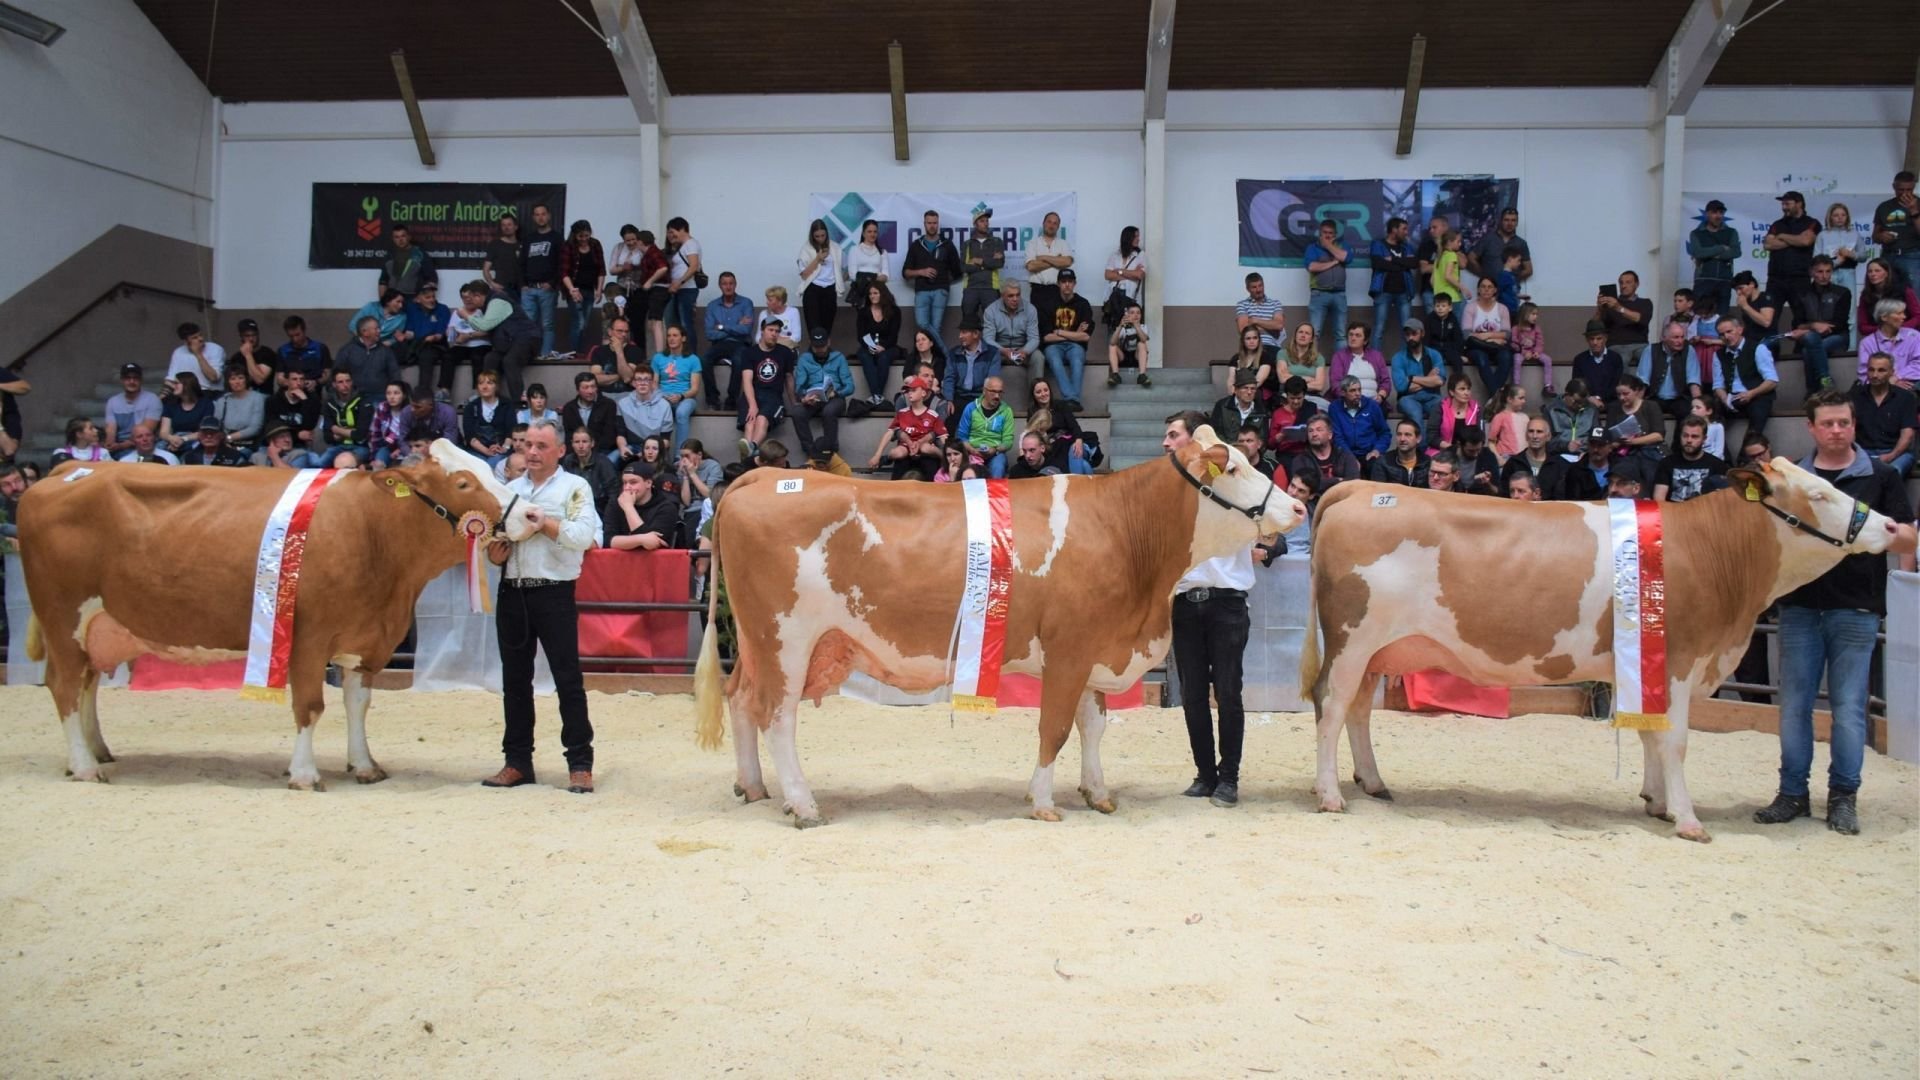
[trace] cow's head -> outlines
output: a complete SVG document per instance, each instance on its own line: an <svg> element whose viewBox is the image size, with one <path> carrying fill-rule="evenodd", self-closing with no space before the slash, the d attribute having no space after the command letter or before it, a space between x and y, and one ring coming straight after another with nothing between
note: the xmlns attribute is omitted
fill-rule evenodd
<svg viewBox="0 0 1920 1080"><path fill-rule="evenodd" d="M1218 439L1210 425L1202 425L1192 433L1188 442L1173 451L1176 464L1201 493L1201 521L1215 514L1248 527L1244 534L1249 541L1255 536L1268 541L1295 527L1306 514L1305 508L1250 463L1239 449Z"/></svg>
<svg viewBox="0 0 1920 1080"><path fill-rule="evenodd" d="M493 530L503 531L506 539L520 541L534 532L526 519L531 503L516 499L495 476L489 464L443 438L432 443L429 461L389 470L380 477L399 495L403 484L405 494L417 494L455 529L468 513L478 513Z"/></svg>
<svg viewBox="0 0 1920 1080"><path fill-rule="evenodd" d="M1894 521L1841 492L1830 482L1780 456L1756 468L1734 468L1727 473L1730 487L1741 496L1770 510L1778 528L1787 538L1782 550L1782 572L1799 580L1785 586L1790 589L1819 575L1845 555L1860 553L1883 553L1900 542Z"/></svg>

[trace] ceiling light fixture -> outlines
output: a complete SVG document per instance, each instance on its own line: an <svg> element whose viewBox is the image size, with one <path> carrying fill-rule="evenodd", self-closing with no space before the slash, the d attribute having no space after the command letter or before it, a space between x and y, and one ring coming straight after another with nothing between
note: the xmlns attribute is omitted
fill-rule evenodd
<svg viewBox="0 0 1920 1080"><path fill-rule="evenodd" d="M64 27L4 2L0 2L0 30L4 30L32 40L43 46L51 46L66 32Z"/></svg>

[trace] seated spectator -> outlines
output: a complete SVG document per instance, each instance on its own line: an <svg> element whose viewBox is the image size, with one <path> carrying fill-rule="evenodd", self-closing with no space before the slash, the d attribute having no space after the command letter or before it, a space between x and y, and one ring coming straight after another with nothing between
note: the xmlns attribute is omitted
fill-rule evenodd
<svg viewBox="0 0 1920 1080"><path fill-rule="evenodd" d="M1432 456L1428 461L1426 478L1428 490L1451 492L1458 492L1463 490L1460 486L1460 462L1453 450L1442 450ZM1436 293L1437 300L1441 294Z"/></svg>
<svg viewBox="0 0 1920 1080"><path fill-rule="evenodd" d="M453 307L438 303L438 287L435 281L422 283L418 292L405 306L407 341L403 349L395 353L402 362L417 365L415 385L433 388L444 383L450 389L452 382L450 356L449 330Z"/></svg>
<svg viewBox="0 0 1920 1080"><path fill-rule="evenodd" d="M1619 380L1626 369L1620 357L1608 347L1608 335L1604 324L1597 320L1590 320L1586 326L1587 350L1573 359L1571 373L1573 378L1581 380L1589 389L1589 403L1597 409L1605 409L1617 400Z"/></svg>
<svg viewBox="0 0 1920 1080"><path fill-rule="evenodd" d="M1717 399L1710 396L1701 396L1693 398L1689 415L1700 416L1707 423L1707 433L1705 447L1705 451L1723 459L1727 459L1724 425L1720 418Z"/></svg>
<svg viewBox="0 0 1920 1080"><path fill-rule="evenodd" d="M412 387L409 394L411 421L409 428L413 433L424 433L429 440L444 438L458 446L463 443L459 413L449 404L437 402L431 390L426 387Z"/></svg>
<svg viewBox="0 0 1920 1080"><path fill-rule="evenodd" d="M1305 322L1296 327L1287 338L1278 358L1279 363L1269 387L1278 386L1283 391L1286 380L1295 377L1302 378L1307 395L1324 396L1330 392L1331 384L1327 360L1320 352L1317 341L1317 332L1311 322ZM1278 393L1269 395L1278 398Z"/></svg>
<svg viewBox="0 0 1920 1080"><path fill-rule="evenodd" d="M401 378L400 367L393 351L378 339L378 321L369 317L361 319L357 326L357 336L340 349L336 361L336 368L344 367L352 373L354 386L364 391L376 387L382 387Z"/></svg>
<svg viewBox="0 0 1920 1080"><path fill-rule="evenodd" d="M600 395L597 381L592 373L583 371L575 375L576 398L561 410L561 419L571 447L571 437L576 430L586 430L591 438L594 451L608 458L611 464L618 454L619 419L616 407L611 400ZM604 505L606 499L598 498L595 505Z"/></svg>
<svg viewBox="0 0 1920 1080"><path fill-rule="evenodd" d="M297 368L283 372L281 387L268 398L266 405L266 421L269 426L276 424L284 425L293 433L295 449L310 454L325 442L319 437L322 411L320 398L317 393L309 388L305 371Z"/></svg>
<svg viewBox="0 0 1920 1080"><path fill-rule="evenodd" d="M943 463L932 479L934 483L953 483L961 480L965 471L978 467L983 464L965 443L956 438L948 438L942 449Z"/></svg>
<svg viewBox="0 0 1920 1080"><path fill-rule="evenodd" d="M239 365L246 371L250 385L263 396L268 396L275 390L279 366L277 353L261 344L258 322L251 318L241 318L237 324L239 343L233 353L230 363Z"/></svg>
<svg viewBox="0 0 1920 1080"><path fill-rule="evenodd" d="M1270 426L1271 416L1257 400L1258 376L1255 371L1245 368L1234 368L1232 375L1232 392L1216 400L1208 421L1218 437L1225 439L1245 426L1255 426L1264 431Z"/></svg>
<svg viewBox="0 0 1920 1080"><path fill-rule="evenodd" d="M1014 447L1019 425L1010 406L1003 400L1004 384L1001 378L994 376L987 379L979 396L960 410L955 435L970 446L986 460L990 478L1002 478L1005 474L1008 456Z"/></svg>
<svg viewBox="0 0 1920 1080"><path fill-rule="evenodd" d="M614 397L631 392L635 372L648 364L647 354L632 339L630 321L623 315L616 315L607 321L607 340L593 348L587 357L587 368L594 375L602 396Z"/></svg>
<svg viewBox="0 0 1920 1080"><path fill-rule="evenodd" d="M1320 413L1317 405L1306 396L1308 391L1305 379L1297 375L1288 377L1283 386L1279 404L1271 414L1267 444L1279 461L1288 461L1306 449L1306 423Z"/></svg>
<svg viewBox="0 0 1920 1080"><path fill-rule="evenodd" d="M1481 376L1484 388L1489 395L1510 380L1513 364L1510 342L1511 318L1506 307L1498 301L1496 279L1489 276L1478 279L1475 300L1465 305L1461 315L1461 326L1466 335L1464 355L1474 363Z"/></svg>
<svg viewBox="0 0 1920 1080"><path fill-rule="evenodd" d="M1551 436L1550 426L1544 418L1532 418L1526 422L1524 450L1507 459L1501 470L1502 480L1510 486L1514 478L1524 475L1530 478L1534 501L1558 500L1563 497L1568 464L1561 454L1549 451Z"/></svg>
<svg viewBox="0 0 1920 1080"><path fill-rule="evenodd" d="M910 474L921 480L931 478L943 458L939 443L948 433L940 416L928 409L926 400L932 391L931 384L917 375L907 380L904 390L909 405L896 414L868 463L869 469L878 468L884 455L889 461L891 478L897 480Z"/></svg>
<svg viewBox="0 0 1920 1080"><path fill-rule="evenodd" d="M1414 487L1426 487L1427 459L1420 451L1422 434L1420 425L1411 418L1404 417L1395 422L1392 451L1377 457L1369 465L1368 480Z"/></svg>
<svg viewBox="0 0 1920 1080"><path fill-rule="evenodd" d="M1430 454L1455 448L1458 428L1470 425L1478 426L1481 422L1481 408L1473 393L1471 379L1462 371L1449 375L1446 385L1446 398L1431 414L1427 424L1426 443Z"/></svg>
<svg viewBox="0 0 1920 1080"><path fill-rule="evenodd" d="M1455 489L1475 494L1497 494L1495 480L1500 475L1501 467L1498 458L1487 445L1485 432L1480 427L1469 425L1459 429L1457 447L1455 453L1459 474Z"/></svg>
<svg viewBox="0 0 1920 1080"><path fill-rule="evenodd" d="M1493 451L1500 462L1521 452L1525 444L1525 429L1527 422L1527 390L1513 383L1500 388L1496 395L1491 417L1486 426L1487 437Z"/></svg>
<svg viewBox="0 0 1920 1080"><path fill-rule="evenodd" d="M1876 353L1887 355L1892 363L1894 384L1913 391L1920 382L1920 330L1905 325L1909 317L1909 309L1899 301L1885 300L1876 305L1875 316L1878 325L1872 334L1864 336L1858 351L1857 378L1865 380L1869 358Z"/></svg>
<svg viewBox="0 0 1920 1080"><path fill-rule="evenodd" d="M1645 456L1647 465L1655 464L1661 459L1667 438L1664 413L1659 406L1645 398L1646 385L1638 376L1629 374L1622 377L1619 387L1619 398L1608 410L1606 423L1614 430L1619 452L1623 455Z"/></svg>
<svg viewBox="0 0 1920 1080"><path fill-rule="evenodd" d="M400 464L409 467L425 463L431 459L431 449L432 441L425 432L416 431L409 434L408 443L408 453L400 460Z"/></svg>
<svg viewBox="0 0 1920 1080"><path fill-rule="evenodd" d="M364 320L373 319L376 327L375 342L390 349L409 340L406 331L405 296L394 289L385 288L378 299L367 302L348 320L348 328L361 340Z"/></svg>
<svg viewBox="0 0 1920 1080"><path fill-rule="evenodd" d="M1523 470L1514 474L1507 479L1506 497L1513 501L1540 502L1542 498L1538 483L1534 475Z"/></svg>
<svg viewBox="0 0 1920 1080"><path fill-rule="evenodd" d="M1523 367L1530 365L1540 366L1543 370L1543 396L1549 398L1555 396L1553 360L1546 352L1544 334L1539 324L1539 307L1531 303L1522 303L1514 315L1514 325L1510 340L1514 355L1513 380L1518 383Z"/></svg>
<svg viewBox="0 0 1920 1080"><path fill-rule="evenodd" d="M655 467L643 461L635 461L625 466L620 476L620 490L611 502L604 505L601 517L603 525L603 547L619 551L650 551L674 547L681 523L681 512L678 500L657 488Z"/></svg>
<svg viewBox="0 0 1920 1080"><path fill-rule="evenodd" d="M446 357L437 369L436 399L450 402L455 376L459 367L464 365L476 371L482 368L492 347L490 334L474 326L471 319L484 314L484 303L473 307L467 306L473 299L462 293L458 304L448 305L447 344Z"/></svg>
<svg viewBox="0 0 1920 1080"><path fill-rule="evenodd" d="M768 439L765 443L756 447L753 454L745 464L749 468L767 468L786 469L791 468L788 451L784 444L774 439Z"/></svg>
<svg viewBox="0 0 1920 1080"><path fill-rule="evenodd" d="M805 339L800 312L788 303L788 292L785 287L776 285L768 288L764 293L766 302L758 321L763 327L770 319L778 325L777 343L791 350L798 348Z"/></svg>
<svg viewBox="0 0 1920 1080"><path fill-rule="evenodd" d="M1011 480L1061 474L1062 470L1049 462L1045 437L1039 432L1028 430L1021 432L1019 442L1019 452L1004 469L1005 476Z"/></svg>
<svg viewBox="0 0 1920 1080"><path fill-rule="evenodd" d="M517 424L530 426L534 422L550 419L564 424L557 411L548 409L548 395L543 383L528 384L526 391L526 404L516 412L515 419Z"/></svg>
<svg viewBox="0 0 1920 1080"><path fill-rule="evenodd" d="M1855 383L1849 394L1856 420L1856 441L1866 453L1892 468L1898 476L1904 477L1915 461L1916 439L1920 439L1920 409L1913 390L1899 386L1893 380L1893 358L1882 351L1869 357L1864 381Z"/></svg>
<svg viewBox="0 0 1920 1080"><path fill-rule="evenodd" d="M1108 387L1118 386L1121 380L1120 371L1123 366L1131 365L1137 369L1136 384L1143 387L1151 387L1152 381L1147 373L1148 347L1152 335L1142 320L1142 310L1139 304L1130 300L1125 306L1120 323L1110 331L1108 353L1109 372Z"/></svg>
<svg viewBox="0 0 1920 1080"><path fill-rule="evenodd" d="M830 457L839 450L839 423L854 392L854 382L846 356L829 346L827 326L815 326L809 332L809 348L798 357L794 380L797 399L793 419L803 455L810 459ZM818 434L813 430L816 419L820 425Z"/></svg>
<svg viewBox="0 0 1920 1080"><path fill-rule="evenodd" d="M1294 527L1282 534L1279 554L1304 557L1310 555L1313 513L1322 487L1320 472L1311 469L1294 472L1287 477L1286 492L1308 510ZM1271 555L1266 561L1271 562Z"/></svg>
<svg viewBox="0 0 1920 1080"><path fill-rule="evenodd" d="M1886 257L1871 259L1865 269L1855 308L1856 329L1863 339L1877 330L1881 321L1878 313L1880 302L1890 300L1900 302L1907 313L1920 312L1920 294L1916 294L1915 282L1902 277Z"/></svg>
<svg viewBox="0 0 1920 1080"><path fill-rule="evenodd" d="M308 468L308 455L294 446L293 432L285 426L277 423L267 429L261 440L261 447L250 456L250 463L256 466L292 469Z"/></svg>
<svg viewBox="0 0 1920 1080"><path fill-rule="evenodd" d="M1594 317L1603 324L1611 346L1622 359L1627 368L1631 369L1639 363L1641 354L1647 350L1653 325L1654 311L1652 301L1638 295L1639 278L1636 272L1629 270L1620 274L1617 280L1617 296L1599 295Z"/></svg>
<svg viewBox="0 0 1920 1080"><path fill-rule="evenodd" d="M1409 318L1403 322L1403 345L1390 362L1393 386L1400 412L1414 423L1416 430L1424 432L1427 416L1439 406L1445 376L1439 352L1425 344L1425 325L1421 320Z"/></svg>
<svg viewBox="0 0 1920 1080"><path fill-rule="evenodd" d="M397 462L407 451L406 445L413 426L413 413L411 407L411 389L405 381L396 379L388 382L383 389L383 400L375 406L367 436L371 462L377 471Z"/></svg>
<svg viewBox="0 0 1920 1080"><path fill-rule="evenodd" d="M1681 421L1677 435L1678 448L1659 461L1654 474L1652 498L1656 501L1683 502L1711 491L1710 483L1728 473L1728 463L1704 451L1708 423L1699 416L1688 416Z"/></svg>
<svg viewBox="0 0 1920 1080"><path fill-rule="evenodd" d="M1463 370L1465 351L1465 338L1461 323L1452 298L1442 291L1433 295L1432 305L1422 318L1428 346L1439 352L1448 371L1453 372Z"/></svg>
<svg viewBox="0 0 1920 1080"><path fill-rule="evenodd" d="M158 445L158 423L152 420L141 420L135 424L130 434L130 448L116 460L128 463L154 463L166 465L180 465L180 459L168 450Z"/></svg>
<svg viewBox="0 0 1920 1080"><path fill-rule="evenodd" d="M641 439L635 460L649 465L654 470L654 482L656 490L668 496L678 505L680 501L680 483L670 435L658 434Z"/></svg>
<svg viewBox="0 0 1920 1080"><path fill-rule="evenodd" d="M1055 395L1051 382L1044 378L1036 378L1030 390L1030 407L1025 426L1027 432L1037 434L1041 437L1046 460L1054 472L1089 475L1093 472L1092 449L1088 444L1085 435L1067 402Z"/></svg>
<svg viewBox="0 0 1920 1080"><path fill-rule="evenodd" d="M782 323L776 319L762 319L760 342L742 356L744 376L747 385L743 394L743 411L738 418L743 437L740 441L741 460L757 456L758 447L779 425L793 396L793 379L798 360L790 346L782 343Z"/></svg>
<svg viewBox="0 0 1920 1080"><path fill-rule="evenodd" d="M1257 332L1261 345L1277 352L1286 335L1286 325L1283 305L1267 293L1263 276L1257 272L1249 272L1244 279L1248 294L1235 304L1236 325L1244 344L1245 332L1250 328Z"/></svg>
<svg viewBox="0 0 1920 1080"><path fill-rule="evenodd" d="M281 373L298 369L306 375L310 387L324 384L334 365L331 351L325 344L310 337L303 316L288 315L283 321L283 330L288 340L278 349Z"/></svg>
<svg viewBox="0 0 1920 1080"><path fill-rule="evenodd" d="M1832 385L1829 356L1845 354L1851 341L1852 294L1849 289L1834 282L1834 260L1825 254L1813 256L1808 282L1793 300L1797 324L1783 336L1797 341L1804 364L1804 376L1808 395Z"/></svg>
<svg viewBox="0 0 1920 1080"><path fill-rule="evenodd" d="M186 372L193 374L209 397L216 397L224 385L226 353L223 347L207 340L200 326L190 322L179 324L177 334L182 343L172 353L166 375L166 387L169 393L176 393L179 373Z"/></svg>
<svg viewBox="0 0 1920 1080"><path fill-rule="evenodd" d="M1380 353L1371 347L1369 329L1363 322L1355 322L1346 329L1346 345L1334 353L1329 374L1333 386L1340 387L1347 377L1359 379L1364 395L1384 406L1390 398L1392 383L1391 371Z"/></svg>
<svg viewBox="0 0 1920 1080"><path fill-rule="evenodd" d="M678 461L679 488L684 502L691 508L712 497L712 489L721 483L723 473L721 464L709 456L699 439L688 438L679 444Z"/></svg>
<svg viewBox="0 0 1920 1080"><path fill-rule="evenodd" d="M164 414L162 403L158 397L143 388L143 370L139 364L127 363L120 367L121 393L110 396L104 406L105 425L104 444L109 453L119 454L133 448L133 429L142 421L152 421L156 429Z"/></svg>
<svg viewBox="0 0 1920 1080"><path fill-rule="evenodd" d="M1351 454L1365 466L1389 451L1393 438L1381 405L1375 397L1367 393L1361 379L1353 375L1346 375L1339 380L1340 398L1328 411L1335 446ZM1365 333L1364 327L1354 327L1361 332Z"/></svg>
<svg viewBox="0 0 1920 1080"><path fill-rule="evenodd" d="M568 452L562 459L562 466L566 471L587 481L595 505L604 507L617 491L618 482L614 466L605 453L598 451L591 429L582 425L573 429L568 436Z"/></svg>
<svg viewBox="0 0 1920 1080"><path fill-rule="evenodd" d="M890 289L877 280L867 284L862 293L863 302L856 306L857 356L865 374L868 390L867 402L876 409L885 405L889 370L900 357L898 337L902 320L900 311ZM922 345L938 355L940 349L930 333L916 332L916 353Z"/></svg>
<svg viewBox="0 0 1920 1080"><path fill-rule="evenodd" d="M1731 306L1724 314L1736 316L1742 324L1746 339L1764 344L1779 336L1778 309L1781 298L1761 288L1754 275L1748 271L1741 271L1732 278Z"/></svg>
<svg viewBox="0 0 1920 1080"><path fill-rule="evenodd" d="M944 396L952 403L957 413L979 396L987 379L999 377L1003 364L998 348L982 339L980 323L975 319L963 319L958 330L959 342L948 354L948 365L943 385Z"/></svg>
<svg viewBox="0 0 1920 1080"><path fill-rule="evenodd" d="M1234 444L1257 470L1279 484L1284 482L1285 470L1280 469L1276 480L1276 471L1279 467L1277 460L1265 449L1266 429L1249 425L1241 428L1234 438Z"/></svg>
<svg viewBox="0 0 1920 1080"><path fill-rule="evenodd" d="M1077 294L1077 275L1070 269L1061 269L1057 279L1058 301L1045 313L1049 318L1043 327L1041 346L1052 380L1059 388L1062 407L1077 413L1081 411L1085 359L1093 327L1093 311L1087 299Z"/></svg>
<svg viewBox="0 0 1920 1080"><path fill-rule="evenodd" d="M225 431L219 419L209 416L201 421L197 434L197 441L181 455L182 464L227 467L243 467L251 464L248 456L226 442Z"/></svg>
<svg viewBox="0 0 1920 1080"><path fill-rule="evenodd" d="M1315 415L1306 424L1307 447L1293 459L1288 469L1289 475L1294 476L1304 471L1313 471L1319 474L1323 491L1336 483L1359 478L1362 472L1358 460L1349 452L1334 445L1331 425L1326 415Z"/></svg>
<svg viewBox="0 0 1920 1080"><path fill-rule="evenodd" d="M1763 431L1772 412L1778 380L1774 359L1769 349L1763 344L1745 338L1745 326L1739 318L1729 315L1719 319L1718 329L1723 342L1711 371L1711 389L1727 413L1747 419L1749 431Z"/></svg>
<svg viewBox="0 0 1920 1080"><path fill-rule="evenodd" d="M1238 350L1229 359L1232 371L1236 376L1241 371L1249 371L1255 374L1258 386L1263 388L1276 379L1278 348L1264 344L1259 328L1249 326L1241 331Z"/></svg>
<svg viewBox="0 0 1920 1080"><path fill-rule="evenodd" d="M1579 454L1584 453L1586 434L1600 424L1602 414L1593 402L1593 398L1584 379L1577 377L1570 379L1560 398L1548 403L1543 411L1549 426L1551 436L1548 449L1555 453Z"/></svg>
<svg viewBox="0 0 1920 1080"><path fill-rule="evenodd" d="M483 371L476 378L476 396L468 401L461 411L460 438L465 448L487 460L490 465L499 465L512 449L513 409L498 396L499 376L495 372Z"/></svg>
<svg viewBox="0 0 1920 1080"><path fill-rule="evenodd" d="M322 423L325 445L329 452L324 455L332 467L339 468L338 461L343 454L350 455L360 464L366 463L371 456L370 438L373 407L367 405L348 368L340 367L331 374L331 385L322 397Z"/></svg>
<svg viewBox="0 0 1920 1080"><path fill-rule="evenodd" d="M237 364L229 367L226 376L227 393L215 402L214 414L223 424L229 444L244 452L249 452L257 445L264 427L266 408L266 398L252 389L244 369Z"/></svg>
<svg viewBox="0 0 1920 1080"><path fill-rule="evenodd" d="M524 474L527 469L525 450L511 452L496 469L496 478L503 483L508 483Z"/></svg>
<svg viewBox="0 0 1920 1080"><path fill-rule="evenodd" d="M1613 452L1615 448L1612 433L1605 426L1595 425L1585 436L1583 457L1570 466L1565 483L1565 498L1576 501L1589 501L1607 497L1610 473L1616 462Z"/></svg>
<svg viewBox="0 0 1920 1080"><path fill-rule="evenodd" d="M944 385L949 353L930 330L920 328L915 331L911 348L902 361L903 380L915 374L925 374L931 371L935 388Z"/></svg>
<svg viewBox="0 0 1920 1080"><path fill-rule="evenodd" d="M1019 283L1009 281L1002 285L1000 299L986 307L983 317L983 336L992 344L999 348L1003 363L1023 367L1031 363L1040 350L1040 330L1035 309L1022 301Z"/></svg>
<svg viewBox="0 0 1920 1080"><path fill-rule="evenodd" d="M941 382L933 374L933 367L930 363L922 362L914 369L913 374L926 379L931 391L926 405L950 425L954 418L954 405L939 392ZM903 380L902 388L895 396L892 403L894 413L909 407L908 394Z"/></svg>
<svg viewBox="0 0 1920 1080"><path fill-rule="evenodd" d="M663 395L658 392L653 368L641 367L633 373L633 391L619 399L615 409L619 420L616 429L616 460L622 464L639 459L643 442L653 436L671 440L675 430L675 418L673 410Z"/></svg>
<svg viewBox="0 0 1920 1080"><path fill-rule="evenodd" d="M1650 396L1669 419L1679 420L1691 412L1691 402L1702 393L1702 378L1694 351L1687 345L1688 327L1682 322L1671 321L1662 326L1660 340L1642 353L1634 371L1635 376L1649 388Z"/></svg>
<svg viewBox="0 0 1920 1080"><path fill-rule="evenodd" d="M1619 461L1609 474L1606 495L1608 499L1628 499L1637 500L1641 498L1643 487L1642 477L1639 469L1634 463L1636 459L1629 458Z"/></svg>
<svg viewBox="0 0 1920 1080"><path fill-rule="evenodd" d="M721 273L717 279L721 294L706 305L704 319L708 348L703 358L704 395L710 409L722 408L722 381L720 367L727 367L729 377L726 381L724 409L737 413L741 407L739 396L741 374L740 357L758 338L758 322L751 302L737 293L737 278L731 271Z"/></svg>

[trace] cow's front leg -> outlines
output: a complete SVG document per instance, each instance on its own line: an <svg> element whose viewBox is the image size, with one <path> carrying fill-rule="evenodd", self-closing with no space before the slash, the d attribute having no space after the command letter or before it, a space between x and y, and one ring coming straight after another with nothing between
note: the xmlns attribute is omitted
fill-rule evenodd
<svg viewBox="0 0 1920 1080"><path fill-rule="evenodd" d="M1676 824L1676 834L1681 838L1702 843L1711 842L1711 836L1697 818L1685 781L1684 768L1687 746L1691 687L1682 681L1670 684L1669 730L1657 733L1660 745L1661 763L1667 798L1667 808Z"/></svg>
<svg viewBox="0 0 1920 1080"><path fill-rule="evenodd" d="M1106 786L1099 752L1100 742L1107 724L1104 694L1089 689L1081 697L1076 714L1076 720L1081 742L1082 774L1079 791L1089 807L1103 814L1115 813L1117 806Z"/></svg>
<svg viewBox="0 0 1920 1080"><path fill-rule="evenodd" d="M793 816L796 828L805 829L826 824L801 770L797 753L796 736L798 698L782 701L768 730L768 740L777 775L782 785L785 812Z"/></svg>
<svg viewBox="0 0 1920 1080"><path fill-rule="evenodd" d="M1369 671L1361 680L1359 690L1346 717L1346 724L1354 765L1354 780L1368 796L1392 802L1393 796L1381 777L1376 760L1370 732L1371 711L1376 691L1382 676Z"/></svg>
<svg viewBox="0 0 1920 1080"><path fill-rule="evenodd" d="M1029 784L1028 799L1031 804L1030 816L1035 820L1057 822L1062 818L1053 800L1053 776L1055 760L1076 723L1076 717L1085 693L1086 671L1067 672L1057 664L1048 672L1049 680L1043 682L1039 727L1039 742L1037 762Z"/></svg>
<svg viewBox="0 0 1920 1080"><path fill-rule="evenodd" d="M389 777L371 756L366 734L366 719L371 693L364 674L354 668L342 666L343 701L347 719L349 766L357 782L363 784L377 783Z"/></svg>
<svg viewBox="0 0 1920 1080"><path fill-rule="evenodd" d="M94 757L101 763L110 763L117 760L105 742L101 731L97 703L100 674L89 667L85 672L80 693L80 708L83 734Z"/></svg>
<svg viewBox="0 0 1920 1080"><path fill-rule="evenodd" d="M729 701L727 705L729 712L737 766L734 794L748 804L769 798L764 781L759 752L759 730L748 711L740 704Z"/></svg>
<svg viewBox="0 0 1920 1080"><path fill-rule="evenodd" d="M1667 807L1667 793L1658 732L1640 731L1639 735L1643 744L1643 784L1640 796L1644 803L1645 813L1649 816L1671 822L1675 819Z"/></svg>

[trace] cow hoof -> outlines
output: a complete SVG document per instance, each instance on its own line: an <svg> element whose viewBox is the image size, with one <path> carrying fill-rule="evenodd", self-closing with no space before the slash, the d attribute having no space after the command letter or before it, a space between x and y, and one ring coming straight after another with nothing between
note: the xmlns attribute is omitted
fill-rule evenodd
<svg viewBox="0 0 1920 1080"><path fill-rule="evenodd" d="M362 785L378 783L388 779L388 773L376 764L368 768L354 770L353 775L357 782Z"/></svg>
<svg viewBox="0 0 1920 1080"><path fill-rule="evenodd" d="M1704 844L1711 843L1712 838L1705 828L1697 822L1681 826L1676 833L1682 839Z"/></svg>
<svg viewBox="0 0 1920 1080"><path fill-rule="evenodd" d="M1041 807L1037 806L1029 813L1032 820L1051 822L1059 822L1063 819L1057 808L1050 806Z"/></svg>
<svg viewBox="0 0 1920 1080"><path fill-rule="evenodd" d="M797 814L793 814L795 828L801 830L819 827L828 824L827 820L822 816L815 815L811 816Z"/></svg>
<svg viewBox="0 0 1920 1080"><path fill-rule="evenodd" d="M1083 788L1079 791L1089 808L1103 814L1112 814L1118 809L1115 801L1110 794L1096 799L1092 792L1087 789Z"/></svg>
<svg viewBox="0 0 1920 1080"><path fill-rule="evenodd" d="M302 791L324 792L326 790L324 781L316 778L311 780L289 779L287 786L289 790Z"/></svg>
<svg viewBox="0 0 1920 1080"><path fill-rule="evenodd" d="M102 752L96 756L98 761L102 764L112 763L118 761L117 757L110 752Z"/></svg>
<svg viewBox="0 0 1920 1080"><path fill-rule="evenodd" d="M1383 801L1391 802L1395 801L1393 795L1389 789L1384 786L1377 791L1367 791L1366 794L1375 799Z"/></svg>
<svg viewBox="0 0 1920 1080"><path fill-rule="evenodd" d="M109 777L98 768L82 770L77 772L69 771L70 779L75 782L92 783L109 783Z"/></svg>
<svg viewBox="0 0 1920 1080"><path fill-rule="evenodd" d="M1345 813L1346 807L1343 797L1335 796L1321 799L1318 806L1318 813Z"/></svg>
<svg viewBox="0 0 1920 1080"><path fill-rule="evenodd" d="M733 787L734 796L740 798L746 805L769 798L768 792L763 786L749 789L737 782ZM787 812L791 813L790 807Z"/></svg>

